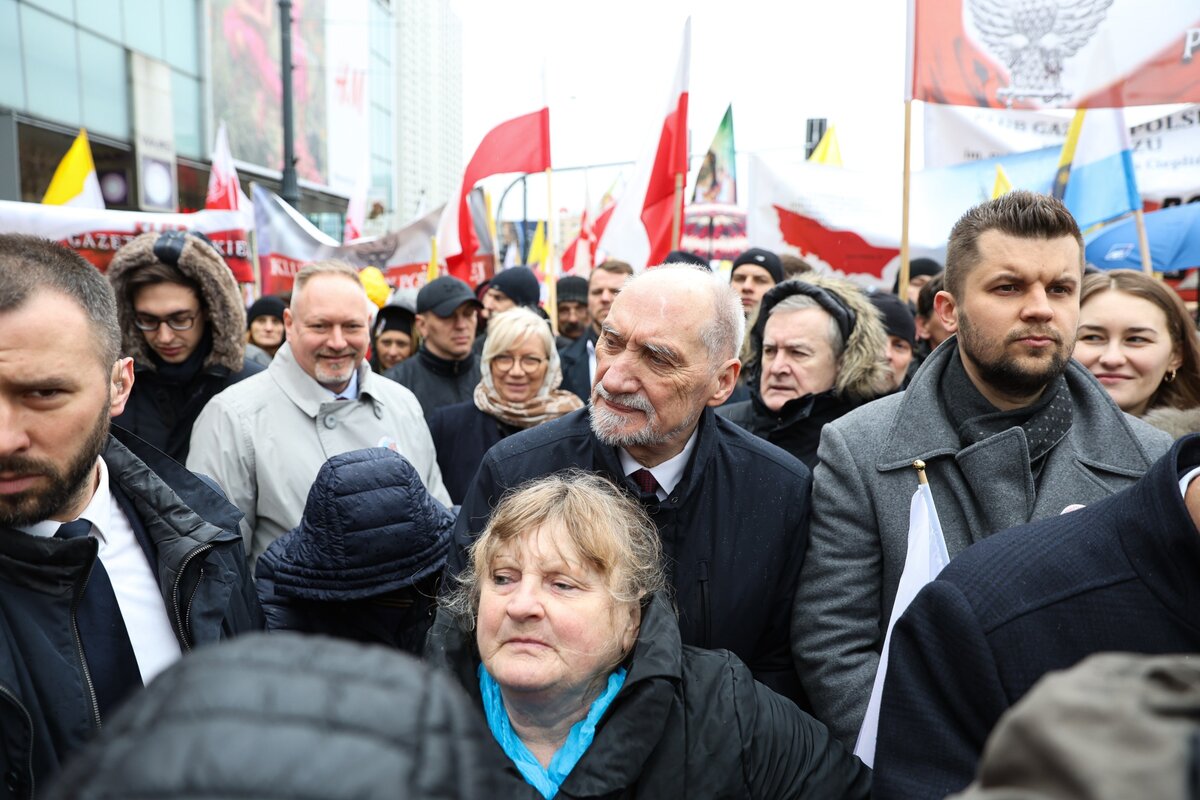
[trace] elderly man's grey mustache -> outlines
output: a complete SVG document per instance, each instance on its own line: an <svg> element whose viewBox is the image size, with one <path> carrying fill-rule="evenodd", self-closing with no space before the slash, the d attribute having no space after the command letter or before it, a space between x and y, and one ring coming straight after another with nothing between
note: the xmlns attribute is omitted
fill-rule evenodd
<svg viewBox="0 0 1200 800"><path fill-rule="evenodd" d="M608 402L613 403L649 414L654 414L654 409L649 400L639 393L631 393L613 394L604 389L603 384L597 383L593 390L592 396L593 404L597 396Z"/></svg>

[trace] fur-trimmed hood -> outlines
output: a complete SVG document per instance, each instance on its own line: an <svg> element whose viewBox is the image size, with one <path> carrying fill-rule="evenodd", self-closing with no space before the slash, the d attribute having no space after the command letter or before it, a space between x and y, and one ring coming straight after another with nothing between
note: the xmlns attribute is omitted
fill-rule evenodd
<svg viewBox="0 0 1200 800"><path fill-rule="evenodd" d="M238 286L229 268L216 250L197 236L187 235L176 266L183 274L198 285L212 343L211 351L205 360L204 367L222 366L233 372L241 371L243 364L246 324L246 317ZM149 232L137 237L119 249L109 265L107 276L115 292L122 335L122 352L143 367L155 368L145 336L134 324L134 310L128 288L131 277L139 270L160 261L153 251L161 233Z"/></svg>
<svg viewBox="0 0 1200 800"><path fill-rule="evenodd" d="M753 398L760 402L761 355L765 328L772 308L787 298L804 292L804 284L814 285L838 297L856 315L856 321L847 339L840 361L834 392L838 397L859 402L868 401L885 394L890 390L891 373L884 355L887 338L879 312L860 289L848 281L812 273L806 273L798 277L778 284L763 296L756 322L750 332L751 359L746 366L746 385Z"/></svg>
<svg viewBox="0 0 1200 800"><path fill-rule="evenodd" d="M1192 433L1200 433L1200 408L1180 409L1167 406L1163 406L1150 411L1142 417L1143 421L1157 428L1166 432L1176 439Z"/></svg>

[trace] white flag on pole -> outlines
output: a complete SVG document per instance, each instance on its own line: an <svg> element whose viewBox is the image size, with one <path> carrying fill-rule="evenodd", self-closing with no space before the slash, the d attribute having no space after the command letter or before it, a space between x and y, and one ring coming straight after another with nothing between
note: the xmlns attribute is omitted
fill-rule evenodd
<svg viewBox="0 0 1200 800"><path fill-rule="evenodd" d="M869 767L873 767L882 695L887 670L890 639L894 625L910 604L922 587L933 580L949 562L949 558L942 530L929 486L925 479L923 465L917 469L922 480L911 501L908 543L905 565L900 578L866 714L856 743L855 754Z"/></svg>

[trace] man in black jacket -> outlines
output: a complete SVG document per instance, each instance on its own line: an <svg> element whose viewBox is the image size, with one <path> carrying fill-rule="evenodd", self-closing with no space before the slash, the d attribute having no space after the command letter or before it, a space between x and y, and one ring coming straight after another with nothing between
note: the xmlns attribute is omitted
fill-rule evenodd
<svg viewBox="0 0 1200 800"><path fill-rule="evenodd" d="M34 237L0 235L0 770L0 798L26 798L102 725L125 698L192 648L262 626L262 617L246 568L238 525L241 514L213 487L144 442L109 426L126 405L134 379L132 359L119 357L121 339L113 292L101 274L72 251Z"/></svg>
<svg viewBox="0 0 1200 800"><path fill-rule="evenodd" d="M411 390L418 400L426 417L440 407L470 400L480 379L479 358L472 350L481 305L467 284L451 276L444 276L426 284L417 295L415 325L422 339L421 345L416 354L384 372L384 376L398 382Z"/></svg>
<svg viewBox="0 0 1200 800"><path fill-rule="evenodd" d="M504 439L487 453L458 517L451 568L462 569L463 551L486 525L489 514L504 491L535 477L573 467L600 473L639 498L659 529L679 611L683 643L702 647L728 649L744 660L758 679L785 696L800 699L799 685L789 654L789 609L807 541L811 473L798 460L712 413L732 392L741 365L737 357L745 326L740 303L723 279L689 266L654 269L628 283L607 314L596 348L596 379L589 407Z"/></svg>
<svg viewBox="0 0 1200 800"><path fill-rule="evenodd" d="M986 739L1002 714L1048 672L1069 668L1091 654L1110 651L1154 655L1200 651L1200 479L1200 435L1180 439L1135 485L1089 506L997 534L967 549L918 595L893 629L877 739L875 796L883 798L941 798L964 787L973 779Z"/></svg>

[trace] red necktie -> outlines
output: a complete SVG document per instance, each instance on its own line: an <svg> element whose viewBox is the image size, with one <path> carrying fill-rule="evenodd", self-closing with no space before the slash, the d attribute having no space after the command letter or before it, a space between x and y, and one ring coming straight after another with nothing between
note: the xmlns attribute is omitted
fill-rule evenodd
<svg viewBox="0 0 1200 800"><path fill-rule="evenodd" d="M651 472L645 468L641 468L630 474L629 476L639 488L641 494L645 497L653 499L657 499L657 492L659 488L659 484Z"/></svg>

